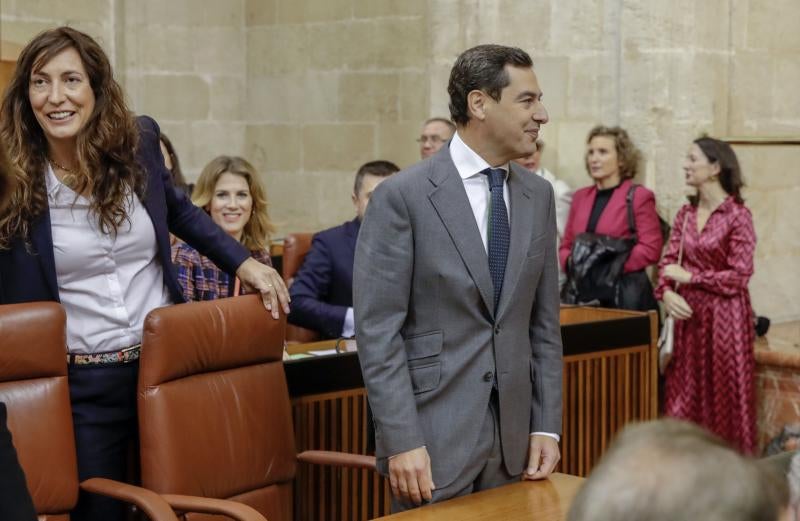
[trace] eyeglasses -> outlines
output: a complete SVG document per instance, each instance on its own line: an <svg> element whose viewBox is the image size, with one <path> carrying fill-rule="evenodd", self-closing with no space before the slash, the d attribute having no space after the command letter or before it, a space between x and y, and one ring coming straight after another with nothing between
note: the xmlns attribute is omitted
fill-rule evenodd
<svg viewBox="0 0 800 521"><path fill-rule="evenodd" d="M423 135L416 139L416 143L423 144L429 142L435 145L443 142L447 140L437 135L427 136Z"/></svg>

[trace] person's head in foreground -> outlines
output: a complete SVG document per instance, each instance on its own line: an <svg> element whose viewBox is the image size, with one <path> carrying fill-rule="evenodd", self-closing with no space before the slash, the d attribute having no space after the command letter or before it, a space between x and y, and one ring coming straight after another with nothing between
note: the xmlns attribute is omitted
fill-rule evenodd
<svg viewBox="0 0 800 521"><path fill-rule="evenodd" d="M715 436L693 424L669 419L628 426L616 439L576 496L568 515L568 521L774 521L787 519L788 489L786 479L736 452Z"/></svg>

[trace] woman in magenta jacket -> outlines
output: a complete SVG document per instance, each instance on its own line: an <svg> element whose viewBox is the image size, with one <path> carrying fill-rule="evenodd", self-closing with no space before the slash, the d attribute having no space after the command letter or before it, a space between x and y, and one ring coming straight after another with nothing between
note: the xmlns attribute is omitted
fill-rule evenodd
<svg viewBox="0 0 800 521"><path fill-rule="evenodd" d="M586 168L594 184L578 190L574 194L562 241L559 248L559 258L562 269L567 273L567 263L576 236L587 231L617 237L630 237L630 232L627 211L626 199L636 173L640 154L623 128L598 126L591 130L587 139ZM663 243L653 192L643 186L637 186L634 191L633 200L634 221L638 240L624 265L625 274L642 270L658 262Z"/></svg>

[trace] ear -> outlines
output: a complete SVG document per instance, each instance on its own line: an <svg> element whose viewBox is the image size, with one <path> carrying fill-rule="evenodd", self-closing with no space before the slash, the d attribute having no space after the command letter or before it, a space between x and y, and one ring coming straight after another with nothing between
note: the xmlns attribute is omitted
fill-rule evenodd
<svg viewBox="0 0 800 521"><path fill-rule="evenodd" d="M352 194L351 192L351 202L352 200L353 205L357 207L358 201L357 195L353 192Z"/></svg>
<svg viewBox="0 0 800 521"><path fill-rule="evenodd" d="M488 103L488 95L484 92L480 90L471 90L467 96L467 107L471 117L481 121L485 120L486 116L486 111Z"/></svg>
<svg viewBox="0 0 800 521"><path fill-rule="evenodd" d="M712 177L718 177L721 172L721 168L719 162L720 161L714 161L716 162L710 164L711 171L712 173Z"/></svg>

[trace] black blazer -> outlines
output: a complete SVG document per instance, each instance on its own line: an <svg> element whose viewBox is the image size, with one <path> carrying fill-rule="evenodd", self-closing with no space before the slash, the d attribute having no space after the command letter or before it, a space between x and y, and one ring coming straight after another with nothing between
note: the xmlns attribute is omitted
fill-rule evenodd
<svg viewBox="0 0 800 521"><path fill-rule="evenodd" d="M173 186L170 172L165 168L159 144L160 131L156 121L146 116L139 116L137 120L140 132L140 141L136 156L139 163L147 174L147 184L145 196L142 203L151 219L155 232L159 259L163 268L164 282L174 303L185 302L170 256L170 232L182 239L227 272L234 272L250 255L246 248L219 228L202 209L194 206L183 192ZM50 215L48 209L32 224L29 249L22 238L16 238L7 250L0 250L0 304L18 303L36 301L60 301L58 292L51 229Z"/></svg>

